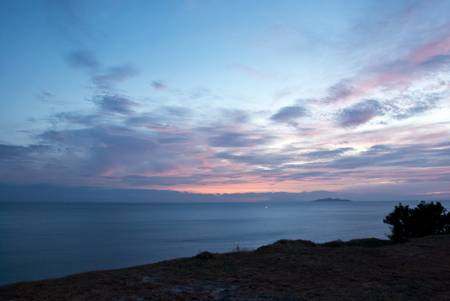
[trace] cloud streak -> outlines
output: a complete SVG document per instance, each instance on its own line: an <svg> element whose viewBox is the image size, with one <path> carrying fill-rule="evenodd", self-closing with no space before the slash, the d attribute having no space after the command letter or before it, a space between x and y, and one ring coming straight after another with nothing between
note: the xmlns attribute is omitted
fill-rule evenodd
<svg viewBox="0 0 450 301"><path fill-rule="evenodd" d="M97 59L92 52L85 50L79 50L71 52L67 56L67 62L68 62L70 66L77 68L83 68L90 72L94 72L100 67L100 63Z"/></svg>
<svg viewBox="0 0 450 301"><path fill-rule="evenodd" d="M279 109L276 113L271 116L271 119L276 122L279 122L294 123L300 118L305 116L306 114L306 109L300 106L287 106Z"/></svg>
<svg viewBox="0 0 450 301"><path fill-rule="evenodd" d="M343 127L355 127L366 123L371 120L377 116L382 114L381 106L379 102L375 100L367 100L355 104L351 106L344 109L338 113L337 120L338 124Z"/></svg>
<svg viewBox="0 0 450 301"><path fill-rule="evenodd" d="M174 18L173 11L159 12L165 7L151 4L133 15L123 14L122 4L106 6L92 2L47 2L49 18L56 29L66 33L62 47L73 51L61 53L59 48L39 62L34 55L24 62L18 56L4 77L9 89L2 94L5 104L0 141L0 183L80 185L122 188L169 189L202 192L289 191L327 190L332 191L370 191L375 187L396 193L407 190L416 195L446 191L450 172L450 40L448 4L441 2L358 4L358 8L337 6L324 17L322 8L315 12L324 22L307 22L304 3L292 4L298 14L277 13L284 5L264 3L259 6L270 30L262 29L252 13L234 18L232 24L225 17L213 29L194 11ZM36 45L36 53L49 50L27 36L16 34L28 41L26 45ZM29 53L11 43L5 50L11 55ZM62 36L50 36L48 45L58 44ZM27 92L38 104L25 101ZM230 33L234 26L248 30ZM268 41L258 42L261 32ZM311 14L319 7L311 2ZM67 68L59 68L61 59L61 55ZM164 17L164 24L152 13Z"/></svg>

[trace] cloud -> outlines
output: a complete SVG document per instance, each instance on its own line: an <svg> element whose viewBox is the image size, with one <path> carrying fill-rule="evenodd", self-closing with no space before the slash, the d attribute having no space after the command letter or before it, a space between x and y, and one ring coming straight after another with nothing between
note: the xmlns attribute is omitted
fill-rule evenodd
<svg viewBox="0 0 450 301"><path fill-rule="evenodd" d="M365 123L369 121L375 117L382 114L382 106L378 101L374 100L366 100L355 104L342 110L338 113L337 120L338 124L343 127L355 127Z"/></svg>
<svg viewBox="0 0 450 301"><path fill-rule="evenodd" d="M83 68L89 71L90 72L94 72L100 67L100 63L92 52L85 50L77 50L69 53L66 58L70 66L77 68Z"/></svg>
<svg viewBox="0 0 450 301"><path fill-rule="evenodd" d="M401 55L393 59L385 58L382 60L374 62L368 62L368 66L362 69L354 76L343 79L328 88L326 96L319 100L331 104L340 101L354 100L360 98L367 98L369 95L381 90L385 91L392 91L401 90L421 80L425 80L429 77L435 77L440 73L444 73L450 71L450 35L448 23L442 28L448 28L443 32L427 32L423 43L417 44L418 40L410 41L404 45L400 45L405 49L397 50Z"/></svg>
<svg viewBox="0 0 450 301"><path fill-rule="evenodd" d="M351 96L355 93L355 89L353 85L352 84L351 80L347 79L345 79L328 88L326 97L322 99L324 101L330 103L339 101Z"/></svg>
<svg viewBox="0 0 450 301"><path fill-rule="evenodd" d="M114 113L118 114L127 115L133 112L132 108L137 104L124 96L116 95L102 95L95 98L94 97L94 101L97 105L101 111L108 113Z"/></svg>
<svg viewBox="0 0 450 301"><path fill-rule="evenodd" d="M13 174L19 181L29 180L46 182L139 187L162 186L179 189L192 188L201 190L206 183L234 183L239 188L277 189L304 190L322 188L325 182L337 190L348 185L360 185L355 179L370 181L394 180L417 181L423 170L449 169L448 147L432 143L448 139L448 73L450 64L448 19L440 3L394 4L383 7L383 14L365 14L357 33L350 19L348 35L342 39L329 39L320 32L281 27L270 34L278 41L287 39L296 62L311 69L311 75L292 67L294 74L274 75L263 71L274 62L255 60L259 65L236 65L231 67L253 78L272 82L254 95L236 95L236 87L219 87L220 96L208 86L211 82L207 80L198 87L180 88L158 78L147 80L148 101L144 102L126 95L125 89L136 89L135 85L127 87L120 85L138 74L138 68L127 60L106 65L102 55L86 48L91 42L108 40L109 26L94 26L90 5L71 1L49 1L47 12L70 40L73 51L64 54L64 61L73 72L83 71L93 93L86 103L77 103L71 98L70 108L77 111L54 111L62 108L50 108L51 118L39 118L30 128L20 127L20 134L7 124L3 137L4 141L28 141L29 145L0 145L1 179ZM267 113L259 105L269 105L272 92L280 89L280 84L289 86L280 97L307 100L303 103L299 101ZM64 96L61 89L49 89L55 96L37 86L37 97L42 101L50 102ZM317 65L329 65L325 73L313 69ZM109 7L108 14L120 13L120 7ZM445 180L450 172L440 171L439 178ZM277 60L279 46L271 42L278 49L269 56ZM291 58L283 57L279 66L288 64ZM369 7L361 7L363 14L367 8L382 8L377 4ZM331 79L323 91L323 82ZM415 6L412 12L403 7ZM432 8L440 11L427 13ZM421 118L407 119L422 114ZM366 125L357 131L351 129Z"/></svg>
<svg viewBox="0 0 450 301"><path fill-rule="evenodd" d="M92 99L88 100L96 105L95 111L76 111L60 112L52 115L47 119L55 126L59 125L68 126L78 125L85 126L94 126L102 124L113 124L119 116L124 118L125 121L134 119L138 120L143 119L148 119L145 115L136 113L134 109L138 106L138 103L124 95L110 94L102 94L98 95L95 95ZM131 122L128 125L138 125Z"/></svg>
<svg viewBox="0 0 450 301"><path fill-rule="evenodd" d="M166 115L178 117L183 117L188 116L191 112L189 108L181 106L164 106L160 108L160 110L163 115Z"/></svg>
<svg viewBox="0 0 450 301"><path fill-rule="evenodd" d="M425 61L420 64L424 71L427 71L432 72L437 70L441 70L445 72L448 72L450 68L450 54L448 55L439 55L432 57Z"/></svg>
<svg viewBox="0 0 450 301"><path fill-rule="evenodd" d="M189 166L191 159L195 161L195 157L189 154L195 153L195 146L184 152L177 152L186 140L181 140L170 147L166 144L161 144L158 135L149 135L148 133L118 126L97 126L82 129L60 130L49 130L39 135L39 139L45 143L59 150L53 162L63 165L70 165L74 172L92 177L109 176L120 174L153 173L175 169L179 166Z"/></svg>
<svg viewBox="0 0 450 301"><path fill-rule="evenodd" d="M367 168L376 166L395 167L425 167L448 166L450 165L450 147L448 146L437 144L409 144L405 145L375 145L367 150L356 155L343 157L323 165L323 167L328 167L342 169Z"/></svg>
<svg viewBox="0 0 450 301"><path fill-rule="evenodd" d="M243 110L237 109L223 109L219 111L222 116L221 116L227 124L244 124L250 121L251 118L249 113Z"/></svg>
<svg viewBox="0 0 450 301"><path fill-rule="evenodd" d="M176 106L160 106L162 107L157 107L152 110L148 112L135 112L132 114L128 114L127 118L124 121L124 125L132 127L143 127L154 130L163 131L166 133L173 131L178 132L177 126L185 123L189 121L192 117L192 113L190 109L184 107Z"/></svg>
<svg viewBox="0 0 450 301"><path fill-rule="evenodd" d="M34 171L37 170L44 170L48 173L52 171L48 169L52 162L48 162L46 154L51 151L51 146L44 144L16 145L4 144L0 144L0 170L3 170L0 174L0 182L12 182L16 181L19 183L24 183L43 180L39 178Z"/></svg>
<svg viewBox="0 0 450 301"><path fill-rule="evenodd" d="M186 144L190 141L191 137L191 136L187 134L177 133L167 133L157 139L158 143L163 144L177 144L186 143Z"/></svg>
<svg viewBox="0 0 450 301"><path fill-rule="evenodd" d="M161 91L167 90L168 88L167 84L160 80L153 80L150 85L154 90Z"/></svg>
<svg viewBox="0 0 450 301"><path fill-rule="evenodd" d="M299 106L287 106L279 109L277 113L276 113L271 116L271 120L272 120L276 122L280 122L289 123L294 122L300 118L306 115L306 111L303 107Z"/></svg>
<svg viewBox="0 0 450 301"><path fill-rule="evenodd" d="M406 119L423 113L433 109L437 106L438 102L443 98L443 95L436 93L422 93L408 96L400 97L390 100L384 104L384 107L391 116L396 119Z"/></svg>
<svg viewBox="0 0 450 301"><path fill-rule="evenodd" d="M324 149L313 151L303 154L305 156L311 159L316 159L331 158L339 156L347 152L354 150L353 148L349 147L342 147L344 148L328 149Z"/></svg>
<svg viewBox="0 0 450 301"><path fill-rule="evenodd" d="M246 164L250 166L261 166L261 165L269 167L274 168L288 161L293 159L293 157L286 154L278 153L267 153L263 152L253 153L252 152L248 153L221 152L219 152L214 155L215 158L224 159L230 161Z"/></svg>
<svg viewBox="0 0 450 301"><path fill-rule="evenodd" d="M437 37L433 40L426 43L415 49L409 54L408 59L410 62L419 63L425 62L437 57L450 54L450 33L446 33L445 35Z"/></svg>
<svg viewBox="0 0 450 301"><path fill-rule="evenodd" d="M129 185L142 187L143 186L153 185L162 186L172 186L188 184L197 184L205 178L202 176L196 176L192 175L186 176L149 176L133 175L129 175L131 176L126 176L120 179L124 182Z"/></svg>
<svg viewBox="0 0 450 301"><path fill-rule="evenodd" d="M50 121L56 123L66 123L82 125L92 125L96 123L101 117L97 114L87 114L79 112L62 112L54 114L50 117Z"/></svg>
<svg viewBox="0 0 450 301"><path fill-rule="evenodd" d="M80 68L89 72L90 80L97 89L104 90L111 90L115 85L138 75L138 70L133 64L125 64L109 67L102 67L100 61L98 60L93 52L85 50L78 50L70 52L66 57L66 60L69 65L75 68Z"/></svg>
<svg viewBox="0 0 450 301"><path fill-rule="evenodd" d="M291 180L308 179L322 177L330 177L331 173L327 171L306 171L302 172L295 172L283 175L278 177L280 179L287 180Z"/></svg>
<svg viewBox="0 0 450 301"><path fill-rule="evenodd" d="M37 95L36 93L36 98L40 101L46 103L54 103L54 94L48 91L44 91L46 90L42 91L40 91Z"/></svg>
<svg viewBox="0 0 450 301"><path fill-rule="evenodd" d="M223 131L219 130L218 132L208 139L210 145L216 147L245 147L262 146L270 142L273 138L273 137L263 134L255 132L247 132L227 131Z"/></svg>
<svg viewBox="0 0 450 301"><path fill-rule="evenodd" d="M20 158L24 158L24 157L29 155L38 154L47 150L49 146L43 145L33 145L24 146L16 145L0 144L0 160L7 160Z"/></svg>
<svg viewBox="0 0 450 301"><path fill-rule="evenodd" d="M92 81L98 88L103 89L110 89L114 84L122 82L138 74L137 70L133 65L127 64L128 65L123 65L109 68L105 71L97 75L93 76Z"/></svg>
<svg viewBox="0 0 450 301"><path fill-rule="evenodd" d="M33 178L61 184L76 181L91 185L131 185L139 186L137 178L125 180L126 176L146 177L148 182L141 181L142 185L155 185L168 186L172 181L175 186L177 178L180 185L189 184L177 171L178 169L191 170L202 167L205 153L199 152L202 147L196 139L196 130L181 129L176 126L164 125L165 121L175 117L178 122L190 113L184 107L164 106L157 108L150 112L137 112L133 110L137 104L124 95L97 95L92 101L96 106L95 110L83 112L60 112L52 116L53 123L51 127L35 137L40 144L50 146L40 154L40 160L44 166L26 170ZM18 177L10 167L11 173L10 178ZM21 153L16 162L26 158ZM168 173L178 173L176 177L167 176Z"/></svg>

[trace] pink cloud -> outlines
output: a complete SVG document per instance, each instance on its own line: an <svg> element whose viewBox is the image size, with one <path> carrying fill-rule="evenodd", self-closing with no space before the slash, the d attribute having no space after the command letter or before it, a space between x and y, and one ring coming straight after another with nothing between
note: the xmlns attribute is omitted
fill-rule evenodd
<svg viewBox="0 0 450 301"><path fill-rule="evenodd" d="M379 88L397 89L408 86L414 81L421 77L432 68L439 68L439 63L433 66L428 66L424 63L434 60L432 59L444 55L450 55L450 33L423 44L411 50L405 58L392 62L388 64L369 69L349 80L349 79L330 87L328 96L324 99L328 102L332 102L353 100L364 96Z"/></svg>
<svg viewBox="0 0 450 301"><path fill-rule="evenodd" d="M435 56L441 55L445 55L450 53L450 34L439 38L433 41L427 43L413 50L408 57L408 61L415 64L423 62Z"/></svg>

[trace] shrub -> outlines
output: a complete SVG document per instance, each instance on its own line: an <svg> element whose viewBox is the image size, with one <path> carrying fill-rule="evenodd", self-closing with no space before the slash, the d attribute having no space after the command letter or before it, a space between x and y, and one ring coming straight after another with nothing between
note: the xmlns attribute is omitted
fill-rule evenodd
<svg viewBox="0 0 450 301"><path fill-rule="evenodd" d="M206 259L210 259L214 258L214 254L211 253L207 251L202 251L204 252L201 252L194 257L194 258L199 259L205 260Z"/></svg>
<svg viewBox="0 0 450 301"><path fill-rule="evenodd" d="M392 233L388 237L394 241L403 241L413 237L420 237L428 235L450 233L450 213L446 213L447 210L444 208L440 202L433 202L427 203L422 201L414 208L409 208L408 204L404 207L401 203L397 206L395 206L394 211L386 216L383 221L391 226Z"/></svg>
<svg viewBox="0 0 450 301"><path fill-rule="evenodd" d="M373 248L385 246L393 244L392 243L392 242L388 240L384 240L375 238L366 238L364 239L355 239L347 241L337 240L324 243L320 244L323 246L328 247L358 247Z"/></svg>

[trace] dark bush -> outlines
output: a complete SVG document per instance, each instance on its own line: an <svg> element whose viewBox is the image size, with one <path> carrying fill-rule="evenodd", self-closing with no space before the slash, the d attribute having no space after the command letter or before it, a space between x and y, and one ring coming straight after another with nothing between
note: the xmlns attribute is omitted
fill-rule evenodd
<svg viewBox="0 0 450 301"><path fill-rule="evenodd" d="M214 254L207 251L204 251L200 253L195 256L194 258L203 260L208 259L213 259L215 257Z"/></svg>
<svg viewBox="0 0 450 301"><path fill-rule="evenodd" d="M373 248L385 246L393 244L392 243L392 242L388 240L384 240L375 238L366 238L364 239L355 239L347 241L337 240L324 243L321 244L321 246L330 247L358 247Z"/></svg>
<svg viewBox="0 0 450 301"><path fill-rule="evenodd" d="M433 202L427 203L422 201L414 208L409 208L408 204L404 207L401 203L397 206L395 206L394 211L385 217L383 221L391 226L392 233L388 237L394 241L404 241L409 238L426 236L427 235L450 233L450 215L440 202Z"/></svg>

